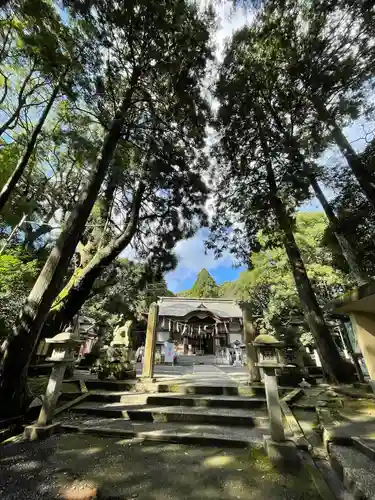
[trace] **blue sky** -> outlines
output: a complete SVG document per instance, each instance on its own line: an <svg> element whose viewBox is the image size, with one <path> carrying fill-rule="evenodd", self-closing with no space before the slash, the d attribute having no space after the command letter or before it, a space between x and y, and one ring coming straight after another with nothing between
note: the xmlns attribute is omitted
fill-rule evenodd
<svg viewBox="0 0 375 500"><path fill-rule="evenodd" d="M179 259L179 263L176 269L166 275L168 287L173 292L177 292L191 288L200 270L205 267L219 284L236 279L240 273L245 267L234 267L233 259L228 252L216 261L212 252L205 252L204 241L207 236L207 229L202 229L192 238L179 242L176 247L176 253ZM224 1L217 4L217 12L220 22L215 38L217 48L216 52L217 60L221 59L225 41L231 34L249 21L243 10L233 11L231 1ZM343 131L356 150L361 151L366 145L365 136L368 142L374 135L375 123L369 123L362 120L358 120ZM329 167L343 161L341 154L336 147L332 147L322 156L321 163ZM317 200L313 198L299 209L305 211L322 210ZM325 190L328 198L333 194L330 190Z"/></svg>

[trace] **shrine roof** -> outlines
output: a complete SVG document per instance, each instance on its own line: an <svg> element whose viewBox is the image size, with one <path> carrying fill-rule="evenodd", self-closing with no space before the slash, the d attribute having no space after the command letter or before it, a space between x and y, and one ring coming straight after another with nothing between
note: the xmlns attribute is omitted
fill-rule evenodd
<svg viewBox="0 0 375 500"><path fill-rule="evenodd" d="M158 302L159 308L159 316L174 317L184 317L193 312L206 311L211 313L215 316L221 318L242 318L242 309L236 301L227 299L209 298L196 299L180 297L160 297Z"/></svg>

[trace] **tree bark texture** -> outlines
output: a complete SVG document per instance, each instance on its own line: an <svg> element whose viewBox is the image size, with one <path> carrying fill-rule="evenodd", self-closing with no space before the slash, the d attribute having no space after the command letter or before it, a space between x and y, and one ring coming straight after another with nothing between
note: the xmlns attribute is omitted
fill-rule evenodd
<svg viewBox="0 0 375 500"><path fill-rule="evenodd" d="M285 137L290 146L290 153L303 167L304 172L327 217L341 249L342 253L348 264L358 284L363 285L369 281L367 274L362 268L357 259L354 249L346 236L339 228L339 221L332 207L326 198L315 176L311 172L311 168L307 165L304 157L300 150L298 142L283 124L276 112L269 106L270 111L274 120L279 130Z"/></svg>
<svg viewBox="0 0 375 500"><path fill-rule="evenodd" d="M0 213L1 213L10 196L23 174L28 165L30 159L34 151L37 140L52 107L57 97L61 85L57 85L54 89L52 94L36 126L26 147L26 149L23 155L18 162L14 171L0 192Z"/></svg>
<svg viewBox="0 0 375 500"><path fill-rule="evenodd" d="M136 232L139 220L139 216L143 195L145 188L144 184L140 183L135 194L132 208L126 228L121 235L99 251L91 260L68 284L61 294L63 297L60 302L50 312L50 321L48 321L48 336L55 335L64 329L72 320L84 304L90 297L95 281L99 277L101 273L130 243Z"/></svg>
<svg viewBox="0 0 375 500"><path fill-rule="evenodd" d="M343 232L338 229L339 225L339 221L332 207L326 198L315 176L309 175L310 184L313 189L315 194L323 208L324 211L328 219L341 249L343 255L346 260L353 275L359 285L362 285L370 281L366 273L362 268L357 259L354 249Z"/></svg>
<svg viewBox="0 0 375 500"><path fill-rule="evenodd" d="M127 92L106 136L91 178L81 197L80 201L72 212L65 226L49 256L21 312L13 332L7 339L0 364L0 416L11 416L19 414L24 410L27 403L26 384L27 373L32 354L37 344L40 332L46 319L54 300L59 292L65 276L67 268L77 246L110 164L118 142L121 136L126 114L131 102L134 88L139 76L138 72L134 72Z"/></svg>
<svg viewBox="0 0 375 500"><path fill-rule="evenodd" d="M331 130L332 136L344 157L346 158L347 162L371 206L375 209L375 180L367 170L360 156L355 151L349 142L334 118L326 107L322 102L319 97L315 96L313 99L313 103L319 117L329 128Z"/></svg>
<svg viewBox="0 0 375 500"><path fill-rule="evenodd" d="M241 303L240 305L242 310L243 322L244 338L246 346L247 358L247 367L249 374L249 379L250 383L259 382L261 378L259 368L256 366L257 358L255 347L252 344L255 339L257 334L253 321L251 306L251 304L247 303Z"/></svg>
<svg viewBox="0 0 375 500"><path fill-rule="evenodd" d="M26 88L34 72L35 68L35 64L33 64L25 78L19 90L17 101L17 106L13 112L5 122L1 124L0 129L0 137L4 134L9 127L14 128L17 124L20 117L21 110L26 103L27 99L39 85L34 86L34 88L25 93ZM5 81L5 89L3 95L1 99L1 105L7 94L8 89L7 85L7 81Z"/></svg>
<svg viewBox="0 0 375 500"><path fill-rule="evenodd" d="M268 145L260 124L259 129L261 141L261 146L265 156L267 175L267 180L269 187L271 205L273 209L279 226L282 233L283 242L288 258L295 282L297 291L300 299L305 319L315 340L318 352L322 361L323 369L327 377L331 382L335 383L339 381L347 381L348 373L347 367L340 355L337 347L324 320L323 314L318 303L310 281L298 247L295 240L290 219L281 200L278 195L276 182L269 154Z"/></svg>

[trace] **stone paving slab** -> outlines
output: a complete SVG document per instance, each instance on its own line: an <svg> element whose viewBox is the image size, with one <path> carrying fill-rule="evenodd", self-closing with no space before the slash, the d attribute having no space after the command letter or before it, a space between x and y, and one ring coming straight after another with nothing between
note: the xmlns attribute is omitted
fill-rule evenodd
<svg viewBox="0 0 375 500"><path fill-rule="evenodd" d="M122 500L136 499L141 500L204 500L208 499L235 500L252 500L265 498L269 500L316 500L320 498L306 470L302 468L293 474L280 472L274 468L260 450L216 449L218 448L169 444L162 445L153 443L143 444L126 440L72 434L56 436L39 443L20 443L3 447L0 452L0 499L5 500L54 500L68 497L66 492L74 493L77 499L80 492L89 491L95 492L98 498Z"/></svg>
<svg viewBox="0 0 375 500"><path fill-rule="evenodd" d="M172 394L164 393L156 393L151 395L149 394L146 396L153 399L158 398L164 398L169 397L167 398L182 399L190 399L195 398L193 399L200 400L205 399L215 401L266 401L266 397L249 397L243 396L221 395L209 395L211 394L206 395L202 394L192 395L188 395L185 393L170 393Z"/></svg>

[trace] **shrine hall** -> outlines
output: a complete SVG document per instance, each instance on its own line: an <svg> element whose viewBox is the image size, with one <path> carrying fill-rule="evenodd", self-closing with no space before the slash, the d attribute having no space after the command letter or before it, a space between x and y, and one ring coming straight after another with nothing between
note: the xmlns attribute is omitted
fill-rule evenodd
<svg viewBox="0 0 375 500"><path fill-rule="evenodd" d="M157 331L157 343L163 343L168 340L172 340L176 347L176 351L186 354L195 354L199 355L214 354L220 349L235 344L243 344L244 340L243 327L243 313L239 303L233 300L217 298L209 298L199 299L179 297L160 297L158 301L159 313Z"/></svg>

